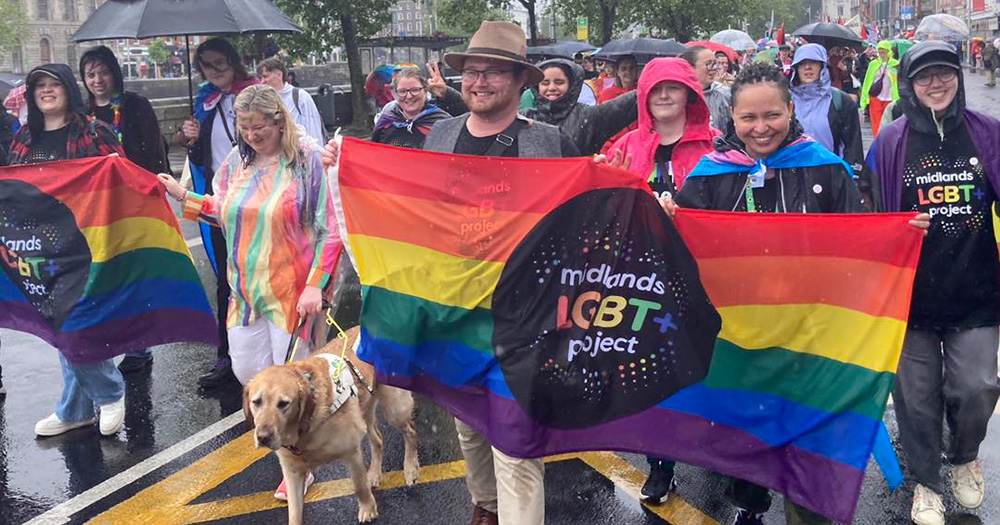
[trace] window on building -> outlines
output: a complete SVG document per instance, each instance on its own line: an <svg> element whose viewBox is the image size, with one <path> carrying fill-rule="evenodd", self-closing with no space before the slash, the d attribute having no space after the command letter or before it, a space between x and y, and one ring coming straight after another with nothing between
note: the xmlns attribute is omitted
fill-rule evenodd
<svg viewBox="0 0 1000 525"><path fill-rule="evenodd" d="M12 63L12 72L16 74L22 74L24 73L23 69L24 65L23 59L23 55L20 42L16 42L13 49L11 57Z"/></svg>
<svg viewBox="0 0 1000 525"><path fill-rule="evenodd" d="M412 20L412 12L407 12L406 15L406 19L408 20Z"/></svg>
<svg viewBox="0 0 1000 525"><path fill-rule="evenodd" d="M421 20L422 18L422 12L417 10L415 14L416 20Z"/></svg>
<svg viewBox="0 0 1000 525"><path fill-rule="evenodd" d="M36 5L37 9L37 19L42 20L49 20L49 11L48 0L38 0Z"/></svg>
<svg viewBox="0 0 1000 525"><path fill-rule="evenodd" d="M77 13L77 9L76 0L63 0L63 21L77 21L78 16Z"/></svg>
<svg viewBox="0 0 1000 525"><path fill-rule="evenodd" d="M40 59L41 63L46 64L52 62L52 56L51 43L48 38L42 38L39 43L40 55Z"/></svg>
<svg viewBox="0 0 1000 525"><path fill-rule="evenodd" d="M416 25L416 30L417 34L422 34L422 24L421 22L417 22Z"/></svg>
<svg viewBox="0 0 1000 525"><path fill-rule="evenodd" d="M843 16L844 14L844 7L842 6L838 6L837 8L838 12L838 16Z"/></svg>
<svg viewBox="0 0 1000 525"><path fill-rule="evenodd" d="M412 23L408 22L406 25L406 29L407 33L413 32L412 31Z"/></svg>
<svg viewBox="0 0 1000 525"><path fill-rule="evenodd" d="M68 45L67 43L67 57L66 64L77 64L77 55L76 44L71 41L72 36L71 34L67 36Z"/></svg>

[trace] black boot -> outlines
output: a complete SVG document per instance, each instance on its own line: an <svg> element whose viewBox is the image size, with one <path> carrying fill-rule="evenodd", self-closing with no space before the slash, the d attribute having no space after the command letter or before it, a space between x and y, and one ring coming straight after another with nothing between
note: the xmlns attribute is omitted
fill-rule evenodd
<svg viewBox="0 0 1000 525"><path fill-rule="evenodd" d="M736 516L733 525L764 525L762 514L755 513L738 507Z"/></svg>
<svg viewBox="0 0 1000 525"><path fill-rule="evenodd" d="M126 354L125 356L118 366L119 371L123 374L129 374L149 369L152 367L153 357L152 353L148 353L146 354Z"/></svg>
<svg viewBox="0 0 1000 525"><path fill-rule="evenodd" d="M208 389L216 388L232 382L238 382L232 371L231 362L227 356L219 359L212 369L198 378L198 382L201 387Z"/></svg>
<svg viewBox="0 0 1000 525"><path fill-rule="evenodd" d="M659 504L666 500L670 491L676 489L676 484L674 480L674 463L670 461L657 460L650 458L650 473L640 492L640 498L645 501L651 504Z"/></svg>

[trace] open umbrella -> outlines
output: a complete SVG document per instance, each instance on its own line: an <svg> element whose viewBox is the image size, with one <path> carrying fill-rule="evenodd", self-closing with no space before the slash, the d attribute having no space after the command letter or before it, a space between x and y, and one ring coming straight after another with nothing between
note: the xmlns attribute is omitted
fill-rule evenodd
<svg viewBox="0 0 1000 525"><path fill-rule="evenodd" d="M299 32L303 30L268 0L108 0L90 15L73 37L74 42L125 38L140 39L162 36L186 36L188 62L191 56L188 35L218 35L229 34ZM188 63L189 101L193 107L193 89L190 63Z"/></svg>
<svg viewBox="0 0 1000 525"><path fill-rule="evenodd" d="M586 43L580 42L560 42L555 44L540 46L529 46L527 49L527 57L535 59L562 58L567 58L572 59L578 52L589 53L597 49L596 47Z"/></svg>
<svg viewBox="0 0 1000 525"><path fill-rule="evenodd" d="M933 14L923 18L914 33L913 38L917 40L936 40L953 42L967 40L970 36L970 30L964 21L957 17L946 14Z"/></svg>
<svg viewBox="0 0 1000 525"><path fill-rule="evenodd" d="M730 62L736 62L739 58L737 53L731 48L725 45L713 42L698 41L695 41L684 44L689 47L704 47L715 52L721 52L725 54Z"/></svg>
<svg viewBox="0 0 1000 525"><path fill-rule="evenodd" d="M667 40L651 38L631 38L611 41L601 48L594 56L596 58L614 61L626 56L633 56L639 64L644 64L657 57L675 57L686 51L687 47L673 40Z"/></svg>
<svg viewBox="0 0 1000 525"><path fill-rule="evenodd" d="M812 23L801 27L794 31L793 35L802 38L811 43L819 44L828 49L835 47L846 47L860 50L863 46L861 39L855 32L843 25L828 23Z"/></svg>
<svg viewBox="0 0 1000 525"><path fill-rule="evenodd" d="M711 42L722 44L738 51L742 51L756 48L756 44L752 38L745 32L731 29L727 29L717 33L710 38Z"/></svg>
<svg viewBox="0 0 1000 525"><path fill-rule="evenodd" d="M891 45L895 51L896 58L901 59L904 54L915 44L914 42L906 39L895 39L890 41Z"/></svg>
<svg viewBox="0 0 1000 525"><path fill-rule="evenodd" d="M4 73L0 72L0 100L7 96L10 91L24 84L25 79L23 75L21 75L10 73Z"/></svg>

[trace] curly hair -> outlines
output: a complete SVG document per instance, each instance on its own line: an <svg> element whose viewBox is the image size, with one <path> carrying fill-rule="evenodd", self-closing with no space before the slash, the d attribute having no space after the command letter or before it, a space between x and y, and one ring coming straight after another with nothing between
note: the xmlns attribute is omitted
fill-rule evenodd
<svg viewBox="0 0 1000 525"><path fill-rule="evenodd" d="M786 104L791 102L791 94L789 81L780 68L772 64L764 62L754 62L740 69L731 87L731 104L734 108L738 95L746 86L764 83L769 83L774 85L779 91L783 100Z"/></svg>

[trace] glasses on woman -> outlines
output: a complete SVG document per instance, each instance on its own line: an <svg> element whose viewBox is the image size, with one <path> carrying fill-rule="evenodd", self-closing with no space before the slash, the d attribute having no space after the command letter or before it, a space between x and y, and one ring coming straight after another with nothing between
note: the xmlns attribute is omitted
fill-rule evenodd
<svg viewBox="0 0 1000 525"><path fill-rule="evenodd" d="M419 95L424 91L424 87L415 87L417 88L403 89L395 89L395 94L401 98L407 96L411 97L415 97Z"/></svg>
<svg viewBox="0 0 1000 525"><path fill-rule="evenodd" d="M922 71L913 78L913 83L918 86L925 87L931 84L935 76L943 83L949 83L957 77L957 72L953 69L947 68L931 71Z"/></svg>

